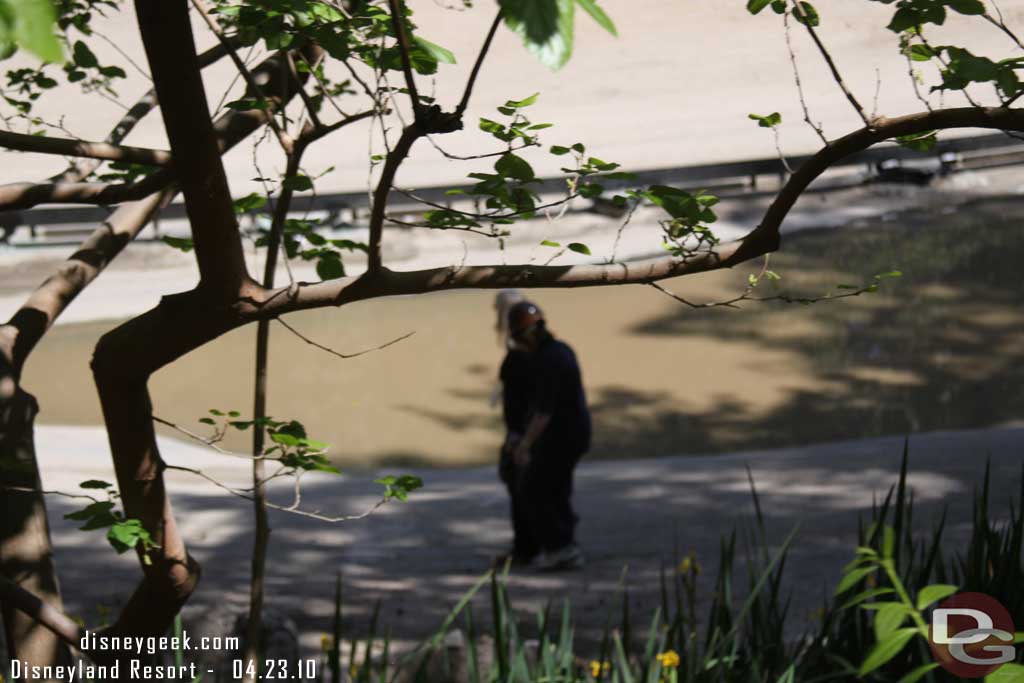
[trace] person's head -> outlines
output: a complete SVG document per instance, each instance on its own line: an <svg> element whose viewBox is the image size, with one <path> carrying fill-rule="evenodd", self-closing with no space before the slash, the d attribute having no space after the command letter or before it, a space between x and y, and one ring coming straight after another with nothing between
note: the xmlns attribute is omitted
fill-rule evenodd
<svg viewBox="0 0 1024 683"><path fill-rule="evenodd" d="M517 290L513 289L502 289L495 295L494 306L496 314L496 319L495 328L497 332L499 344L507 347L510 343L509 328L508 324L509 316L509 312L512 306L524 300L524 296Z"/></svg>
<svg viewBox="0 0 1024 683"><path fill-rule="evenodd" d="M510 307L508 313L508 330L509 338L515 347L530 351L535 350L547 334L546 323L543 313L535 303L523 300Z"/></svg>

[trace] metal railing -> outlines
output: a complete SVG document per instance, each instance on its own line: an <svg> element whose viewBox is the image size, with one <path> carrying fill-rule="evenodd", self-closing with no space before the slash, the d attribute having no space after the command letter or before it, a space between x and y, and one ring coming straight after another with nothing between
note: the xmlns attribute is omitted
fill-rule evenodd
<svg viewBox="0 0 1024 683"><path fill-rule="evenodd" d="M1024 141L998 133L942 140L929 152L918 152L895 145L881 145L849 156L830 167L830 173L858 166L864 167L866 177L899 180L901 175L890 172L894 168L917 168L917 178L960 171L1000 167L1024 163ZM787 174L784 166L778 157L731 162L672 167L639 171L629 186L660 184L689 188L701 188L726 194L758 191L759 178L774 177L784 182ZM76 242L112 213L113 207L89 206L83 207L35 208L18 212L0 213L0 241L23 246ZM332 225L355 225L365 218L369 210L369 198L364 191L300 196L293 198L293 213L304 213L314 211L326 213L325 222ZM416 196L432 203L449 206L457 200L447 193L451 189L469 190L472 185L450 186L417 188ZM176 202L160 210L154 221L153 237L160 236L160 221L185 219L184 203ZM421 210L423 205L401 193L392 190L390 204L393 214ZM554 195L565 191L565 177L544 178L534 189L541 195ZM791 168L798 168L811 155L787 156Z"/></svg>

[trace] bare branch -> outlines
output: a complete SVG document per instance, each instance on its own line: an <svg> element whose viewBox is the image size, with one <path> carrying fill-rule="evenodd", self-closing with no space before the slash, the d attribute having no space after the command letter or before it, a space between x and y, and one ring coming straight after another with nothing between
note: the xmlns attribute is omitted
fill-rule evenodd
<svg viewBox="0 0 1024 683"><path fill-rule="evenodd" d="M234 452L224 449L217 445L218 439L209 439L184 428L177 424L152 414L152 420L181 433L191 439L201 443L219 453L228 456L247 460L264 459L266 456L256 456Z"/></svg>
<svg viewBox="0 0 1024 683"><path fill-rule="evenodd" d="M794 79L798 94L798 98L804 115L804 120L815 132L821 140L826 147L829 143L820 125L814 123L811 118L805 95L794 49L792 43L791 30L789 22L789 12L783 14L784 35L788 53L790 60Z"/></svg>
<svg viewBox="0 0 1024 683"><path fill-rule="evenodd" d="M489 50L494 37L503 17L501 8L499 9L492 23L472 69L466 84L463 95L455 110L458 115L464 114L472 94L473 89L480 70Z"/></svg>
<svg viewBox="0 0 1024 683"><path fill-rule="evenodd" d="M568 266L493 265L438 268L399 273L382 267L356 278L343 278L264 293L259 300L240 301L238 311L243 321L276 317L291 311L341 305L354 301L387 296L453 289L560 287L581 287L631 283L645 284L666 278L730 267L777 249L780 242L779 227L793 205L810 183L833 164L845 157L887 139L933 130L974 127L1001 130L1024 131L1024 109L964 107L923 112L891 119L883 118L874 121L872 126L860 129L829 144L797 169L769 207L757 228L739 240L716 245L708 250L684 259L671 256L614 264L588 264Z"/></svg>
<svg viewBox="0 0 1024 683"><path fill-rule="evenodd" d="M795 11L798 15L798 20L804 25L825 61L831 72L835 81L866 126L870 126L871 122L864 109L844 81L831 55L820 39L800 1L794 1Z"/></svg>
<svg viewBox="0 0 1024 683"><path fill-rule="evenodd" d="M191 0L193 5L202 17L210 30L227 50L229 55L239 72L245 80L249 89L262 101L266 101L260 86L252 74L238 55L236 50L210 15L202 0ZM290 154L293 143L291 136L280 127L273 113L268 113L266 120L284 150ZM300 91L302 85L297 81Z"/></svg>
<svg viewBox="0 0 1024 683"><path fill-rule="evenodd" d="M103 141L110 144L119 144L147 114L157 107L157 98L154 90L150 90L141 97L136 102L113 128ZM76 162L63 172L50 178L50 182L80 182L89 176L101 164L99 160L89 159ZM217 62L227 54L226 46L218 44L199 55L198 60L202 69Z"/></svg>
<svg viewBox="0 0 1024 683"><path fill-rule="evenodd" d="M415 122L405 128L395 146L388 153L379 179L373 194L369 225L368 270L373 271L383 268L382 249L383 226L387 202L398 168L408 155L414 143L424 133Z"/></svg>
<svg viewBox="0 0 1024 683"><path fill-rule="evenodd" d="M404 17L401 7L401 0L388 0L393 26L396 34L404 77L411 101L415 119L420 119L422 107L416 87L414 74L411 64L410 56L411 48L405 25Z"/></svg>
<svg viewBox="0 0 1024 683"><path fill-rule="evenodd" d="M154 173L139 181L125 184L109 183L14 183L0 186L0 210L4 211L25 209L41 204L53 203L68 204L110 205L139 200L167 185L173 177L169 170L165 169Z"/></svg>
<svg viewBox="0 0 1024 683"><path fill-rule="evenodd" d="M287 61L288 66L291 77L296 84L296 88L305 106L307 112L313 124L314 128L318 128L322 126L320 119L315 107L300 78L291 53L286 53L285 57ZM323 96L327 97L326 92Z"/></svg>
<svg viewBox="0 0 1024 683"><path fill-rule="evenodd" d="M34 488L18 486L0 486L0 491L5 491L26 493L30 493L40 495L52 495L69 499L88 500L95 502L101 502L100 499L88 494L75 494L57 490L43 490Z"/></svg>
<svg viewBox="0 0 1024 683"><path fill-rule="evenodd" d="M1011 39L1020 49L1024 50L1024 44L1011 28L1010 29L1003 19L1002 13L993 1L993 5L997 12L998 17L993 17L987 12L983 15L986 20L999 29Z"/></svg>
<svg viewBox="0 0 1024 683"><path fill-rule="evenodd" d="M22 588L16 583L0 574L0 600L23 612L56 635L68 645L77 647L86 631L69 617L54 608L35 595Z"/></svg>
<svg viewBox="0 0 1024 683"><path fill-rule="evenodd" d="M111 144L103 142L90 142L71 139L22 134L6 131L0 131L0 146L13 150L46 154L80 157L111 161L121 161L156 166L169 166L171 162L170 151Z"/></svg>
<svg viewBox="0 0 1024 683"><path fill-rule="evenodd" d="M310 511L299 509L295 503L288 506L282 506L268 501L264 502L268 508L330 523L334 523L359 520L367 517L388 502L388 498L382 498L364 512L358 514L337 516L325 515L317 511ZM169 470L180 471L192 474L205 480L232 495L253 502L253 496L246 492L251 489L237 489L226 485L198 469L181 466L165 464L165 468ZM277 472L268 479L278 477ZM301 494L295 499L301 502Z"/></svg>
<svg viewBox="0 0 1024 683"><path fill-rule="evenodd" d="M303 334L280 318L276 318L277 321L294 335L306 343L342 359L350 359L387 348L413 336L415 331L410 332L378 346L360 351L348 354L336 351L311 339Z"/></svg>

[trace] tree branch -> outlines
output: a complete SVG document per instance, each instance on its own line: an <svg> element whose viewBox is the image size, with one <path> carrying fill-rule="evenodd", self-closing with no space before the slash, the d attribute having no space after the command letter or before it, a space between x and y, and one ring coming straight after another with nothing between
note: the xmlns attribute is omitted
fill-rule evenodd
<svg viewBox="0 0 1024 683"><path fill-rule="evenodd" d="M202 0L191 0L192 4L204 20L208 27L222 45L224 45L233 63L246 82L249 89L257 96L260 101L264 101L265 97L258 83L239 56L234 48L209 14ZM293 141L290 135L281 128L272 113L267 117L267 121L285 152L290 153L292 149Z"/></svg>
<svg viewBox="0 0 1024 683"><path fill-rule="evenodd" d="M398 141L388 154L375 190L373 194L369 230L368 257L368 270L372 272L382 268L382 245L383 227L388 196L392 187L398 168L408 155L413 144L423 133L416 121L404 128Z"/></svg>
<svg viewBox="0 0 1024 683"><path fill-rule="evenodd" d="M77 647L82 638L85 634L85 630L69 617L57 610L35 595L23 589L16 583L0 575L0 599L26 614L38 623L53 633L70 646Z"/></svg>
<svg viewBox="0 0 1024 683"><path fill-rule="evenodd" d="M151 89L140 98L111 130L103 141L109 144L118 145L135 127L141 120L157 106L156 92ZM50 182L80 182L86 178L99 167L101 161L92 159L79 161L70 165L67 170L50 178ZM198 56L201 69L213 64L227 54L226 46L218 44Z"/></svg>
<svg viewBox="0 0 1024 683"><path fill-rule="evenodd" d="M280 318L276 318L277 322L283 326L294 335L306 343L342 359L350 359L387 348L413 336L415 331L407 333L389 341L374 347L351 353L343 353L321 344L311 339L303 334Z"/></svg>
<svg viewBox="0 0 1024 683"><path fill-rule="evenodd" d="M475 83L484 60L489 50L494 37L503 17L502 10L499 9L486 36L485 40L478 55L466 84L463 95L455 110L458 115L463 114L467 108Z"/></svg>
<svg viewBox="0 0 1024 683"><path fill-rule="evenodd" d="M879 118L869 127L863 128L830 143L797 169L769 207L757 228L739 240L718 245L689 258L664 257L623 263L564 266L497 265L448 267L398 273L381 267L354 278L343 278L262 293L260 299L240 301L236 310L243 322L281 315L292 311L339 305L371 298L455 289L563 287L580 287L635 283L645 284L667 278L730 267L778 249L780 242L779 228L795 202L811 182L837 161L887 139L934 130L969 127L1024 131L1024 109L964 107L923 112L891 119Z"/></svg>
<svg viewBox="0 0 1024 683"><path fill-rule="evenodd" d="M866 126L871 126L871 121L862 106L845 83L831 55L818 36L801 3L797 0L794 3L795 10L798 14L800 22L804 25L825 61L831 72L835 81Z"/></svg>
<svg viewBox="0 0 1024 683"><path fill-rule="evenodd" d="M415 119L420 120L422 107L416 87L414 74L411 64L410 55L411 47L408 36L405 30L405 22L401 7L401 0L388 0L393 26L396 34L404 77L411 101Z"/></svg>
<svg viewBox="0 0 1024 683"><path fill-rule="evenodd" d="M172 157L168 151L119 145L102 142L90 142L71 139L22 134L6 131L0 131L0 146L11 150L88 158L111 161L119 161L158 166L170 166Z"/></svg>

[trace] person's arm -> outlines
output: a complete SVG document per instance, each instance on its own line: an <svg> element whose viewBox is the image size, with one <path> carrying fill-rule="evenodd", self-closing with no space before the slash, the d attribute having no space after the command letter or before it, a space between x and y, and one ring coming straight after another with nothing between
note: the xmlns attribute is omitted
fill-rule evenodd
<svg viewBox="0 0 1024 683"><path fill-rule="evenodd" d="M548 425L551 419L551 413L535 413L530 419L527 425L525 433L519 441L515 448L514 455L514 460L517 465L525 465L529 462L531 448L544 432Z"/></svg>

